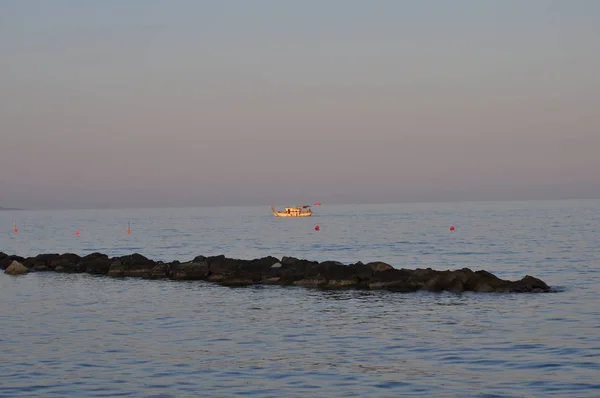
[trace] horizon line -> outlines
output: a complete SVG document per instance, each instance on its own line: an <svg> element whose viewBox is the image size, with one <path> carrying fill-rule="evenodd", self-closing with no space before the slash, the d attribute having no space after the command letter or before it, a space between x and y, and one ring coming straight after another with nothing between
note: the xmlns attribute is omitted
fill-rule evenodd
<svg viewBox="0 0 600 398"><path fill-rule="evenodd" d="M311 207L323 207L329 205L339 206L344 205L364 206L377 205L417 204L447 204L470 203L509 203L532 202L582 201L589 201L600 200L600 197L573 197L569 198L537 199L489 199L467 200L422 201L405 201L358 203L360 202L339 202L326 203L321 202L321 206L317 206L310 204ZM142 206L138 207L128 206L94 206L74 207L70 206L60 207L19 208L11 207L4 207L0 206L0 211L54 211L77 210L130 210L153 209L175 209L198 208L231 208L254 207L268 207L272 204L229 205L200 205L179 205L157 206Z"/></svg>

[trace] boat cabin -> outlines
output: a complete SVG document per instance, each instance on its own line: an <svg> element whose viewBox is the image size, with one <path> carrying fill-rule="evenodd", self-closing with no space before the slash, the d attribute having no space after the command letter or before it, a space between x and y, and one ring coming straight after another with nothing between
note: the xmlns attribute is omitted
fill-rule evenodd
<svg viewBox="0 0 600 398"><path fill-rule="evenodd" d="M286 213L291 215L294 216L299 216L302 210L300 207L286 207L285 210Z"/></svg>

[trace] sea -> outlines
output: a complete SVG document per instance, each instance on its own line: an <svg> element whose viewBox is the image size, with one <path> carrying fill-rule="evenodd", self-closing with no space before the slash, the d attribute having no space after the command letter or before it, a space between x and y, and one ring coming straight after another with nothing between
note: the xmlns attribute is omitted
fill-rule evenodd
<svg viewBox="0 0 600 398"><path fill-rule="evenodd" d="M113 256L139 253L152 259L187 261L198 255L218 255L246 259L289 256L319 261L332 260L345 263L383 261L397 268L415 268L488 270L501 278L515 280L531 274L554 287L551 294L448 293L329 290L277 286L225 287L199 281L146 280L73 274L35 273L13 277L0 272L0 397L596 397L600 397L600 200L422 203L362 205L324 205L314 208L312 218L274 218L268 206L143 209L0 211L0 251L21 256L70 252L84 255L98 251Z"/></svg>

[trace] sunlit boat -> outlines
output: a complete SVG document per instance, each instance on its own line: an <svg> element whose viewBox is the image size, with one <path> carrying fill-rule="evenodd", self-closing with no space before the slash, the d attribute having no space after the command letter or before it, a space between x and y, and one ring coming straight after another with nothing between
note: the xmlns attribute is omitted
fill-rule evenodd
<svg viewBox="0 0 600 398"><path fill-rule="evenodd" d="M271 209L273 213L276 217L305 217L310 216L313 214L311 209L309 205L307 205L296 207L285 207L285 211L278 211L272 204Z"/></svg>

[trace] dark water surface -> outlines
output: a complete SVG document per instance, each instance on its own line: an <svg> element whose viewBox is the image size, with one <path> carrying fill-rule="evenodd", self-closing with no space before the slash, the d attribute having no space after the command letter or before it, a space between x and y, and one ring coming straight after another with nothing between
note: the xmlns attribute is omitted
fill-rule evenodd
<svg viewBox="0 0 600 398"><path fill-rule="evenodd" d="M281 287L226 288L201 282L153 281L45 273L13 277L0 273L0 396L55 397L119 396L299 397L362 396L599 397L600 389L600 201L323 206L315 209L316 216L303 219L275 219L267 207L72 211L0 211L0 223L6 230L0 234L0 251L27 256L45 252L73 252L83 255L97 250L113 256L138 252L156 260L187 260L199 254L246 258L289 255L316 260L336 260L346 262L382 260L399 267L463 268L486 269L503 278L516 279L530 273L561 290L550 294L455 294L330 291ZM18 222L19 233L11 233L13 220ZM126 235L127 221L131 220L132 235Z"/></svg>

